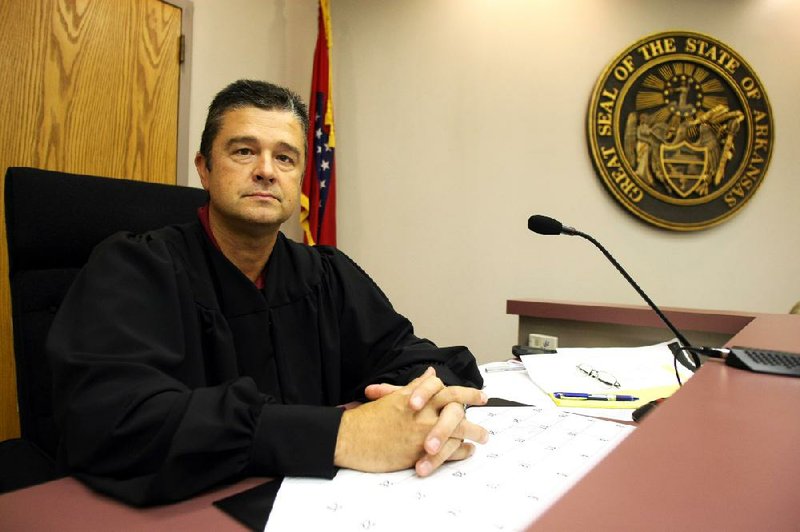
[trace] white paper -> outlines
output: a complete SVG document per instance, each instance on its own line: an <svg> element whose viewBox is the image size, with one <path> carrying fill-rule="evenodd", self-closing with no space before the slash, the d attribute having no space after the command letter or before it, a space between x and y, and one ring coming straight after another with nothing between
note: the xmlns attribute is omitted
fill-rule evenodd
<svg viewBox="0 0 800 532"><path fill-rule="evenodd" d="M678 385L673 366L673 356L666 343L641 347L561 348L555 354L528 355L521 357L532 381L547 393L551 394L557 391L571 391L593 393L612 393L618 390L578 370L576 366L580 363L597 370L609 373L615 377L621 385L619 390L639 389ZM688 380L693 374L683 366L678 365L682 381Z"/></svg>
<svg viewBox="0 0 800 532"><path fill-rule="evenodd" d="M293 530L370 531L455 530L464 531L523 530L539 515L632 431L632 426L572 414L549 408L523 407L473 408L468 410L468 418L490 430L490 442L478 446L475 454L467 460L447 463L428 478L417 477L413 470L384 474L363 473L342 469L333 480L327 480L291 477L284 479L266 526L268 532Z"/></svg>
<svg viewBox="0 0 800 532"><path fill-rule="evenodd" d="M480 367L484 382L483 390L489 398L500 398L521 403L527 405L545 408L558 408L551 399L538 387L533 383L524 367L522 371L502 371L486 372L487 367L503 367L498 365L506 362L485 364Z"/></svg>

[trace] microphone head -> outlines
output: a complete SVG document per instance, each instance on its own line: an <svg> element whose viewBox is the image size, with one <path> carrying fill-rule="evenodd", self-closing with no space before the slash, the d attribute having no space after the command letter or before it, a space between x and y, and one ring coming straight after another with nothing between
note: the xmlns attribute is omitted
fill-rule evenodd
<svg viewBox="0 0 800 532"><path fill-rule="evenodd" d="M564 228L562 223L552 218L542 215L531 215L528 220L528 226L529 230L542 235L557 235L561 234Z"/></svg>

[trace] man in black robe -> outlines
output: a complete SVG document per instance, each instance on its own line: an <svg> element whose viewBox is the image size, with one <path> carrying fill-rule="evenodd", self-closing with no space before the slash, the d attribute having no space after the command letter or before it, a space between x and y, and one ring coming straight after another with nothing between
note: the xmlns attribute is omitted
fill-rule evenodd
<svg viewBox="0 0 800 532"><path fill-rule="evenodd" d="M307 112L301 100L290 91L267 83L242 80L229 85L212 101L195 164L209 199L195 223L169 227L143 234L120 233L100 244L72 286L55 319L47 343L53 364L56 414L61 433L60 460L68 471L98 490L138 505L180 500L216 484L249 475L333 476L338 466L367 471L390 471L414 467L420 476L429 475L446 460L466 459L475 449L470 441L485 442L486 430L464 419L464 404L483 404L482 380L473 357L465 347L441 348L415 336L409 320L395 312L385 295L360 267L336 248L303 246L286 239L278 228L297 208L306 153ZM340 406L356 401L365 403L349 410Z"/></svg>

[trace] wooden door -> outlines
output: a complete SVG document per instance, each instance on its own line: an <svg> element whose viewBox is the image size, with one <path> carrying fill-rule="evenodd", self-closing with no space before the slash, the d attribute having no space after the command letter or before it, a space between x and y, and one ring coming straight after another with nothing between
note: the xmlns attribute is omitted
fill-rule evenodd
<svg viewBox="0 0 800 532"><path fill-rule="evenodd" d="M4 177L8 166L28 166L70 172L175 184L176 179L178 123L179 55L181 28L181 10L160 0L0 0L0 176ZM10 305L4 200L0 204L0 385L0 440L19 435Z"/></svg>

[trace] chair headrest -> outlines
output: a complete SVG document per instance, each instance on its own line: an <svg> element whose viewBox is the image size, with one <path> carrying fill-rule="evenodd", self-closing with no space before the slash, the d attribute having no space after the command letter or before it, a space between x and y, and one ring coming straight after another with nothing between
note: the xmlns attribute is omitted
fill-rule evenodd
<svg viewBox="0 0 800 532"><path fill-rule="evenodd" d="M10 273L27 269L78 268L84 265L93 248L102 240L118 231L143 232L172 224L185 223L196 219L196 209L207 202L207 192L196 188L74 174L30 168L12 167L7 170L5 181L5 207Z"/></svg>

